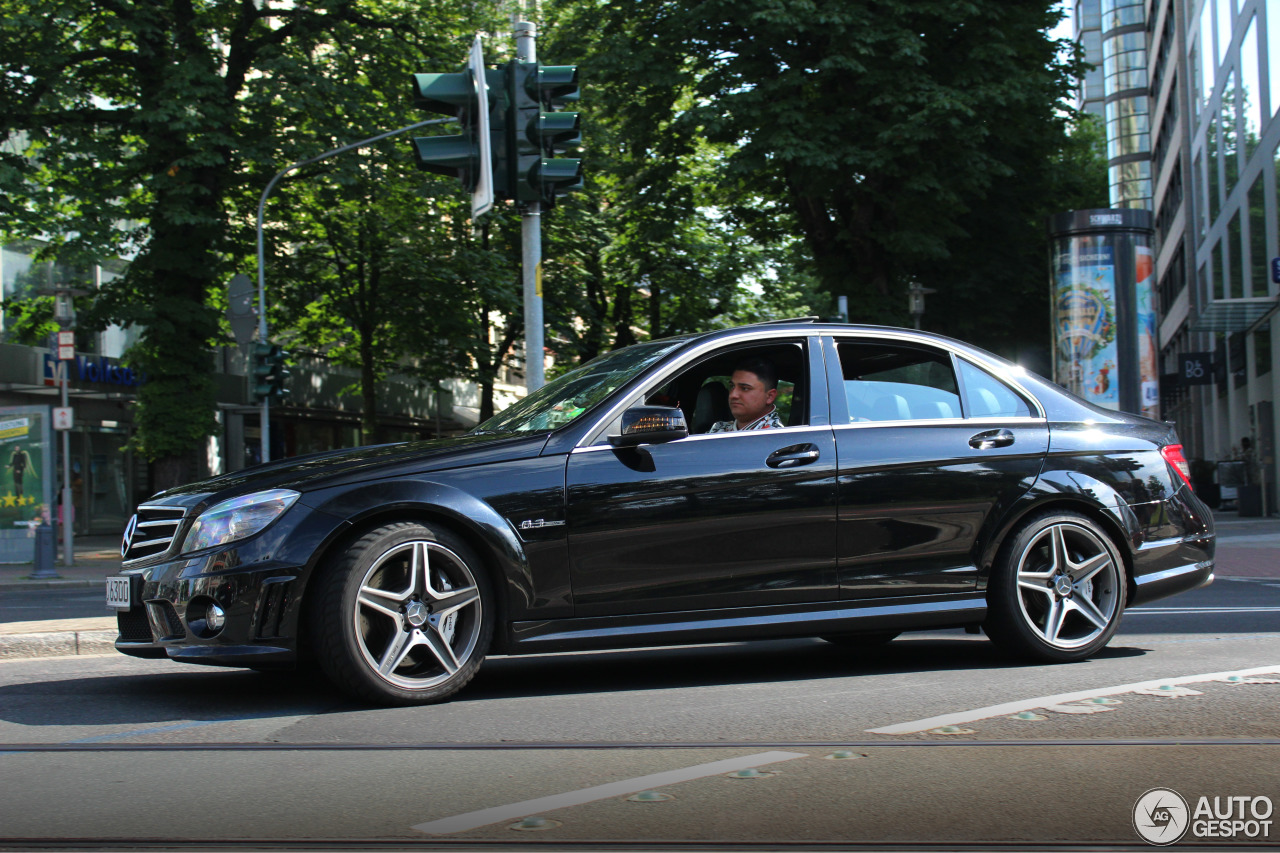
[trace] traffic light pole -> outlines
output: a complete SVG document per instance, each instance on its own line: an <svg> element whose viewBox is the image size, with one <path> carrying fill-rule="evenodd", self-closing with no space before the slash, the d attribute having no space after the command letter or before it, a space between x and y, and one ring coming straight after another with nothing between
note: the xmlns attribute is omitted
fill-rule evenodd
<svg viewBox="0 0 1280 853"><path fill-rule="evenodd" d="M525 322L525 373L527 390L531 393L544 386L544 328L541 283L541 203L536 201L526 202L522 212L522 276ZM529 22L517 22L514 27L517 57L522 62L536 62L536 25Z"/></svg>
<svg viewBox="0 0 1280 853"><path fill-rule="evenodd" d="M363 147L396 135L425 126L449 122L453 119L432 119L418 122L337 148L293 164L278 173L269 181L260 198L257 213L257 263L258 285L258 329L259 341L264 344L268 342L268 326L266 316L264 258L264 237L263 226L265 205L268 197L278 182L291 171L333 156ZM269 399L264 396L260 404L260 448L261 462L270 462L269 407Z"/></svg>

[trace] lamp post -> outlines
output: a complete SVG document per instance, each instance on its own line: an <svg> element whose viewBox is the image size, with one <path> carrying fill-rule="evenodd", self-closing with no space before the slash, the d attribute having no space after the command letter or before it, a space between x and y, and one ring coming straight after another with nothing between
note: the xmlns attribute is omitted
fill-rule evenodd
<svg viewBox="0 0 1280 853"><path fill-rule="evenodd" d="M422 121L330 150L290 165L272 177L261 195L257 213L258 334L260 343L268 343L268 330L265 299L264 245L263 225L265 205L268 197L279 181L291 171L336 155L363 147L404 132L428 125L444 123L453 119L433 119ZM260 404L260 446L261 462L270 462L269 401L265 396Z"/></svg>

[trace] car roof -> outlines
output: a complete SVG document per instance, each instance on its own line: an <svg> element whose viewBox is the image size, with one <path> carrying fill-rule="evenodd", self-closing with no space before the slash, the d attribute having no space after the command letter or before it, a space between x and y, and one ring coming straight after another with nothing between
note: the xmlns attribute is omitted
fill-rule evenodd
<svg viewBox="0 0 1280 853"><path fill-rule="evenodd" d="M910 328L882 325L847 323L825 320L815 316L774 320L696 333L671 336L665 340L699 343L720 338L728 338L756 330L783 331L793 331L800 334L885 334L931 342L967 352L982 359L990 359L1003 364L1013 364L1006 359L979 346L941 334Z"/></svg>

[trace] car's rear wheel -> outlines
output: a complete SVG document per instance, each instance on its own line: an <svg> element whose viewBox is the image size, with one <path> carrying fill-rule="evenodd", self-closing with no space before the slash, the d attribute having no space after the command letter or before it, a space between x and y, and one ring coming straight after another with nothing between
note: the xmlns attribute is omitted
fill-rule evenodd
<svg viewBox="0 0 1280 853"><path fill-rule="evenodd" d="M1077 513L1066 512L1040 516L1027 522L1006 545L994 569L988 600L988 616L984 627L988 636L1014 654L1039 660L1058 662L1084 660L1104 648L1118 628L1124 607L1125 571L1123 560L1113 541L1095 522Z"/></svg>
<svg viewBox="0 0 1280 853"><path fill-rule="evenodd" d="M357 697L384 704L410 705L437 702L448 698L470 681L482 662L491 642L495 609L479 556L458 536L435 525L401 522L369 531L326 566L311 622L322 669L337 686Z"/></svg>

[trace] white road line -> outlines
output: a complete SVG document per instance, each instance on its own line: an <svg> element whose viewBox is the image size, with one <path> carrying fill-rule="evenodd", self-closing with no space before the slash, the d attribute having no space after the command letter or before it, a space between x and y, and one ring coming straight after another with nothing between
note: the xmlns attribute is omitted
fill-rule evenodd
<svg viewBox="0 0 1280 853"><path fill-rule="evenodd" d="M891 735L916 733L943 726L963 724L999 716L1009 715L1047 706L1080 701L1086 699L1128 693L1138 690L1163 686L1221 680L1233 675L1246 676L1280 672L1280 665L1259 667L1215 673L1169 678L1028 699L878 728L865 730L869 733Z"/></svg>
<svg viewBox="0 0 1280 853"><path fill-rule="evenodd" d="M1125 616L1147 614L1158 614L1162 615L1177 614L1212 614L1235 613L1269 613L1280 612L1280 606L1244 607L1227 607L1137 607L1125 611Z"/></svg>
<svg viewBox="0 0 1280 853"><path fill-rule="evenodd" d="M413 829L429 834L440 835L456 833L503 821L670 785L692 780L808 756L804 753L781 751L770 751L673 770L544 797L466 813L415 825Z"/></svg>

